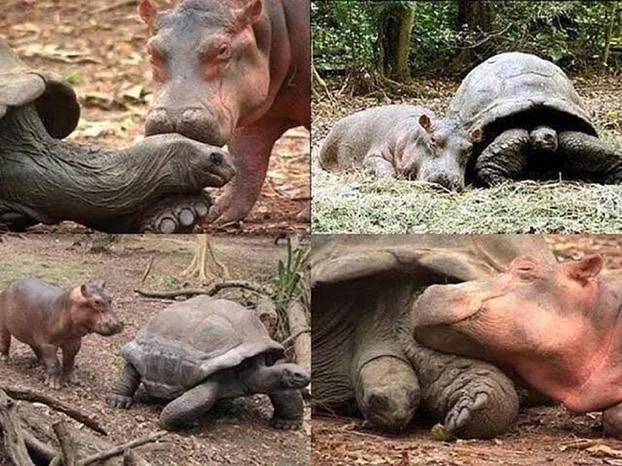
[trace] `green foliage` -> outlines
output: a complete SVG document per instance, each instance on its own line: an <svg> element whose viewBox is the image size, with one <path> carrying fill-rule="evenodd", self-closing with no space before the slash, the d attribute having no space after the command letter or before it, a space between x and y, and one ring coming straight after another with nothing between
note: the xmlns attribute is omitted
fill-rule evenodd
<svg viewBox="0 0 622 466"><path fill-rule="evenodd" d="M287 253L286 260L279 260L277 274L274 285L275 289L275 300L277 308L286 309L290 299L297 298L307 299L306 286L306 281L304 280L305 264L310 248L306 245L293 248L291 238L287 237Z"/></svg>
<svg viewBox="0 0 622 466"><path fill-rule="evenodd" d="M444 70L461 71L455 67L455 60L465 48L482 43L473 59L482 60L493 54L513 50L535 53L552 60L566 68L582 67L597 63L603 51L611 3L594 1L554 1L544 2L500 1L494 2L495 14L493 29L495 35L491 38L458 23L458 1L417 1L415 8L415 23L412 36L411 69L420 72ZM373 66L377 65L377 29L379 21L394 8L396 3L409 4L414 2L318 1L312 1L312 24L314 35L314 63L320 71L342 70L351 64ZM618 25L612 41L614 45L622 44Z"/></svg>

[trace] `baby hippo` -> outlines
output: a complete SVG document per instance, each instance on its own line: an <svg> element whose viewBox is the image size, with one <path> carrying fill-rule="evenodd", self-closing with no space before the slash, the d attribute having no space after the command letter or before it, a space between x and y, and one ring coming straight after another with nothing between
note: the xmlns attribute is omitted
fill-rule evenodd
<svg viewBox="0 0 622 466"><path fill-rule="evenodd" d="M459 191L464 188L466 166L471 155L473 143L481 141L482 131L478 126L466 132L456 121L448 118L440 119L431 110L424 107L407 105L389 105L372 108L358 112L344 118L336 123L328 135L320 151L320 164L325 170L337 171L363 167L370 169L378 178L395 177L425 181L438 184L450 190Z"/></svg>
<svg viewBox="0 0 622 466"><path fill-rule="evenodd" d="M45 369L45 384L55 389L60 389L63 377L75 383L73 373L74 359L80 348L82 337L94 332L104 336L114 335L122 331L123 325L112 311L111 298L104 288L104 284L97 284L89 282L67 290L62 289L34 278L28 278L12 282L0 295L0 361L8 360L11 336L30 346ZM57 358L58 347L62 348L63 360L62 369Z"/></svg>

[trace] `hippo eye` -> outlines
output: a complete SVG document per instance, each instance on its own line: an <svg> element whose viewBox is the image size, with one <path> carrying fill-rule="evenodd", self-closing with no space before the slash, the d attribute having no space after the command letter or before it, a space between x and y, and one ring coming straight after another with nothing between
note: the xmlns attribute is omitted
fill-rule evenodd
<svg viewBox="0 0 622 466"><path fill-rule="evenodd" d="M98 298L95 298L93 302L95 306L99 306L98 307L103 305L103 300Z"/></svg>
<svg viewBox="0 0 622 466"><path fill-rule="evenodd" d="M220 44L217 50L217 55L218 59L222 60L226 60L230 57L231 53L231 47L229 43L223 43L221 44Z"/></svg>

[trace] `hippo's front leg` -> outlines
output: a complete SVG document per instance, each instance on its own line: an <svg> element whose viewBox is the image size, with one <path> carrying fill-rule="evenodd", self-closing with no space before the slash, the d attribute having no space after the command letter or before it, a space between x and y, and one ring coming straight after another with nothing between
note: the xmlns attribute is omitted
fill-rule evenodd
<svg viewBox="0 0 622 466"><path fill-rule="evenodd" d="M227 184L208 216L208 222L214 222L222 224L240 220L246 217L251 210L258 198L267 173L269 158L275 142L285 131L293 126L291 121L265 117L250 126L236 129L233 138L228 144L228 148L237 172L232 181Z"/></svg>
<svg viewBox="0 0 622 466"><path fill-rule="evenodd" d="M68 381L72 383L78 383L74 373L74 366L75 358L81 347L81 338L78 339L69 342L62 346L63 362L62 368L63 374L63 378Z"/></svg>
<svg viewBox="0 0 622 466"><path fill-rule="evenodd" d="M381 178L396 178L396 171L394 166L390 162L383 158L381 154L372 153L366 156L363 161L363 167L367 168L372 170L376 177Z"/></svg>
<svg viewBox="0 0 622 466"><path fill-rule="evenodd" d="M58 347L51 345L41 345L35 353L40 354L40 358L44 366L45 374L44 384L54 389L60 389L62 377L61 367L57 357L57 353Z"/></svg>
<svg viewBox="0 0 622 466"><path fill-rule="evenodd" d="M510 180L517 180L523 177L527 167L528 151L530 140L529 134L526 130L520 129L511 129L502 133L484 149L478 157L475 166L477 180L487 186L492 186Z"/></svg>

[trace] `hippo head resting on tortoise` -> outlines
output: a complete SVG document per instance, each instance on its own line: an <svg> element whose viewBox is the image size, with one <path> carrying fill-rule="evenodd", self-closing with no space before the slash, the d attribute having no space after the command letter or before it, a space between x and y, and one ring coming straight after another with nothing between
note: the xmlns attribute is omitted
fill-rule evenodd
<svg viewBox="0 0 622 466"><path fill-rule="evenodd" d="M477 280L454 285L434 285L426 289L414 306L412 314L415 338L424 345L442 351L484 359L515 372L535 389L561 402L570 410L579 413L604 409L605 432L622 437L622 366L621 362L622 330L620 315L622 304L622 280L612 275L600 274L603 263L601 256L592 256L576 261L558 264L548 263L523 255L512 262L508 271L489 279Z"/></svg>
<svg viewBox="0 0 622 466"><path fill-rule="evenodd" d="M231 2L192 0L179 3L175 9L158 13L151 0L143 0L139 6L139 14L154 34L146 46L151 60L154 80L157 88L154 108L150 111L146 123L146 134L153 134L177 132L196 140L221 146L230 140L241 116L264 105L269 92L270 82L270 63L257 46L251 27L262 17L263 5L262 1L239 2L238 8L231 8Z"/></svg>
<svg viewBox="0 0 622 466"><path fill-rule="evenodd" d="M507 180L528 179L558 179L561 173L564 178L618 184L622 179L622 152L600 140L590 120L588 111L565 73L553 63L530 54L511 52L493 56L473 69L464 79L448 107L447 116L461 122L465 128L476 126L483 129L485 138L474 149L468 175L483 185L493 185Z"/></svg>

